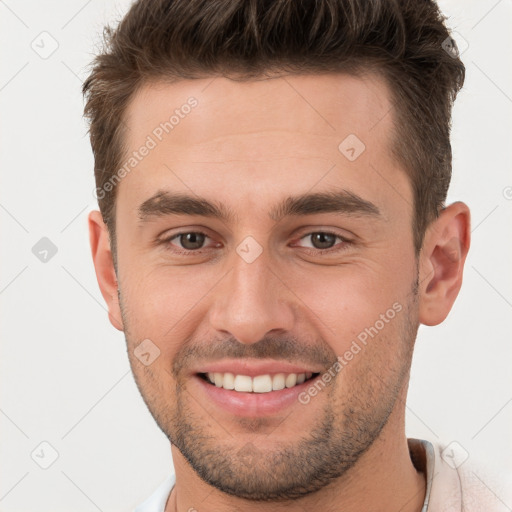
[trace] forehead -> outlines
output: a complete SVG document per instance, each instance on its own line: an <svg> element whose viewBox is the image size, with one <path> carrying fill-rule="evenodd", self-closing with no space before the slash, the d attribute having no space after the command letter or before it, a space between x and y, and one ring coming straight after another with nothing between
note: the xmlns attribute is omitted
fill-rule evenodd
<svg viewBox="0 0 512 512"><path fill-rule="evenodd" d="M137 164L136 172L131 171L119 186L131 200L138 202L154 194L157 188L189 190L203 197L213 194L227 200L246 196L250 203L254 195L276 200L283 192L301 194L317 185L324 190L341 186L357 193L369 188L373 199L383 198L393 192L382 187L382 179L408 181L392 159L391 138L393 131L393 115L388 88L383 80L375 75L360 77L343 74L294 75L251 81L237 81L222 77L178 81L174 83L155 82L146 84L134 95L125 112L124 121L127 127L125 136L126 160L136 151L150 142L151 149ZM407 188L407 183L393 186Z"/></svg>
<svg viewBox="0 0 512 512"><path fill-rule="evenodd" d="M150 82L141 87L130 101L125 113L125 120L130 129L127 135L128 146L137 145L137 135L154 132L156 120L169 121L174 113L172 133L167 142L178 145L183 142L200 146L204 150L213 145L217 150L222 137L254 135L256 131L269 133L279 131L284 135L330 137L336 140L350 130L362 139L382 121L382 128L373 132L372 137L384 133L392 124L391 105L387 87L383 79L373 73L360 77L344 74L326 74L322 75L295 75L247 81L238 81L222 77L214 77L195 80L182 80L174 83ZM198 103L191 109L193 116L179 111L188 110L187 103L193 97ZM235 153L237 147L230 147Z"/></svg>

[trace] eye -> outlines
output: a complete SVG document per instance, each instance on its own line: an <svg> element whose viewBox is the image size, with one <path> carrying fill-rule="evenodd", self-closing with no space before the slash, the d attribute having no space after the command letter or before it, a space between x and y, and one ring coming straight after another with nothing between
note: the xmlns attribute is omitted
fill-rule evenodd
<svg viewBox="0 0 512 512"><path fill-rule="evenodd" d="M171 245L174 247L178 244L178 249L182 249L186 251L197 251L203 248L203 245L208 237L205 233L199 232L183 232L181 233L175 234L168 238L162 241L165 245ZM174 239L177 242L173 243Z"/></svg>
<svg viewBox="0 0 512 512"><path fill-rule="evenodd" d="M332 252L336 252L337 249L332 250L336 245L336 241L337 239L341 241L341 246L339 250L344 250L350 243L350 241L343 237L334 233L324 231L312 232L300 238L299 240L310 240L310 245L301 247L316 249L315 253Z"/></svg>
<svg viewBox="0 0 512 512"><path fill-rule="evenodd" d="M294 244L309 250L315 254L321 254L329 252L336 252L346 250L351 243L351 241L341 236L331 232L323 231L311 232L299 238ZM171 246L170 249L178 253L186 254L187 253L199 253L204 247L207 240L211 240L209 236L202 232L189 231L175 234L166 238L160 242L166 246ZM299 242L304 240L307 245L300 245ZM213 247L219 247L223 244L217 243ZM309 238L309 246L306 242ZM336 244L337 239L341 242ZM336 249L336 245L341 246Z"/></svg>

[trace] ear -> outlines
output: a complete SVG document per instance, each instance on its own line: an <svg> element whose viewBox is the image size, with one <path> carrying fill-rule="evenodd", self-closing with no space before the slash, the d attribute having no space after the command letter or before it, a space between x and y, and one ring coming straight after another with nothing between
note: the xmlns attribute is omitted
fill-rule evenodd
<svg viewBox="0 0 512 512"><path fill-rule="evenodd" d="M419 306L419 320L422 324L431 326L440 324L447 316L450 311L462 285L463 268L470 245L470 212L468 206L461 202L456 202L443 209L437 219L431 223L426 232L420 255L419 277L420 281L419 288L420 299Z"/></svg>
<svg viewBox="0 0 512 512"><path fill-rule="evenodd" d="M110 245L110 240L107 227L103 221L102 214L98 211L91 211L88 218L89 235L92 254L97 280L103 297L108 307L109 320L114 327L119 330L123 330L122 318L120 308L118 297L118 283L113 261Z"/></svg>

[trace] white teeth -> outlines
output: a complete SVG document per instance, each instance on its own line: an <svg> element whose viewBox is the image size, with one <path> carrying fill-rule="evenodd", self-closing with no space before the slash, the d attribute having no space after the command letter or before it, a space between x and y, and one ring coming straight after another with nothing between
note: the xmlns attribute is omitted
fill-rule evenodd
<svg viewBox="0 0 512 512"><path fill-rule="evenodd" d="M294 373L286 374L282 373L276 374L272 376L268 374L257 376L253 378L243 375L236 375L232 373L208 372L207 375L208 380L217 387L222 387L228 390L234 390L240 392L245 392L264 393L281 390L285 388L290 388L302 383L313 376L311 372L298 374Z"/></svg>
<svg viewBox="0 0 512 512"><path fill-rule="evenodd" d="M285 384L287 388L289 388L295 386L297 382L297 374L290 374L286 377Z"/></svg>
<svg viewBox="0 0 512 512"><path fill-rule="evenodd" d="M234 374L230 373L225 373L223 379L222 386L224 389L231 390L235 389L235 378Z"/></svg>
<svg viewBox="0 0 512 512"><path fill-rule="evenodd" d="M285 378L286 378L285 374L281 373L282 374L277 374L273 376L272 383L272 389L275 390L280 390L285 388Z"/></svg>
<svg viewBox="0 0 512 512"><path fill-rule="evenodd" d="M234 387L235 391L242 392L252 392L253 390L253 386L251 377L243 375L236 375L236 376L234 380Z"/></svg>
<svg viewBox="0 0 512 512"><path fill-rule="evenodd" d="M273 381L270 375L261 375L253 378L252 381L253 382L252 387L252 391L258 393L264 393L272 391L273 385Z"/></svg>

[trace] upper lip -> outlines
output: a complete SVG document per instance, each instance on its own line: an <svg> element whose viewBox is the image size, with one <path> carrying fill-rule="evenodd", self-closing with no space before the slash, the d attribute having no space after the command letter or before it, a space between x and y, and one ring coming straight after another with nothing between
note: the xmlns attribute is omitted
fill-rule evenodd
<svg viewBox="0 0 512 512"><path fill-rule="evenodd" d="M282 373L288 374L293 373L299 374L304 373L320 373L322 370L298 364L294 364L283 361L269 360L265 361L259 360L230 360L226 359L218 362L205 364L193 371L196 373L228 373L232 373L236 375L243 375L253 377L260 375Z"/></svg>

